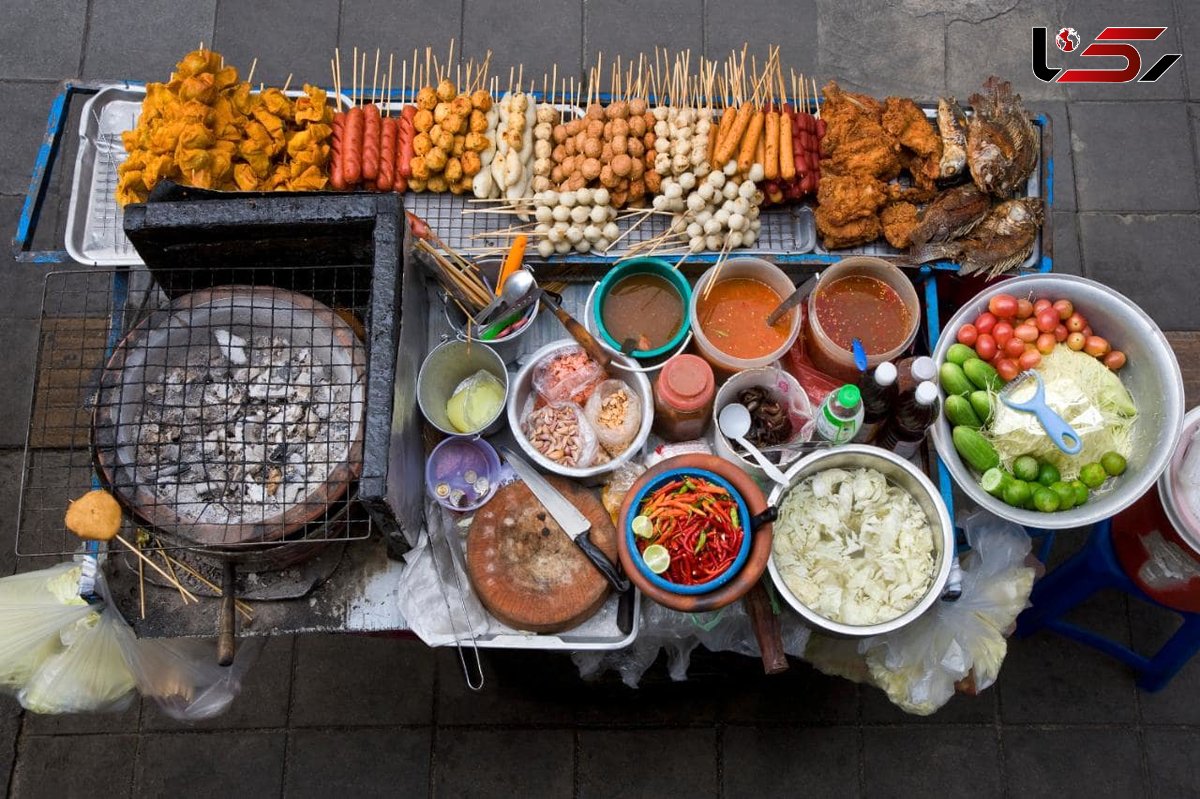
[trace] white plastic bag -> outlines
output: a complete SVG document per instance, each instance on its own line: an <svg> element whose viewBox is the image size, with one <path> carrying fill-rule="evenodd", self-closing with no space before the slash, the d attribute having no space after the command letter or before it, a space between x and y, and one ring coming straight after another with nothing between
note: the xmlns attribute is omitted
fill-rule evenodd
<svg viewBox="0 0 1200 799"><path fill-rule="evenodd" d="M535 449L548 459L565 467L586 468L596 463L601 454L596 434L582 408L573 402L557 402L534 409L530 400L521 418L521 432Z"/></svg>
<svg viewBox="0 0 1200 799"><path fill-rule="evenodd" d="M637 396L627 384L617 379L608 379L599 384L588 399L584 408L588 420L591 424L601 446L613 457L621 456L636 437L642 422L642 408ZM624 391L623 413L618 420L614 408L605 409L605 403L620 393Z"/></svg>
<svg viewBox="0 0 1200 799"><path fill-rule="evenodd" d="M200 721L222 714L240 693L244 677L257 660L265 644L265 638L239 638L233 663L227 667L218 665L215 641L194 639L138 639L125 653L130 670L142 695L154 701L166 715L181 721Z"/></svg>
<svg viewBox="0 0 1200 799"><path fill-rule="evenodd" d="M81 568L79 564L68 562L50 568L11 576L0 580L0 688L14 692L20 689L47 659L61 652L65 648L59 633L94 614L94 609L77 595Z"/></svg>

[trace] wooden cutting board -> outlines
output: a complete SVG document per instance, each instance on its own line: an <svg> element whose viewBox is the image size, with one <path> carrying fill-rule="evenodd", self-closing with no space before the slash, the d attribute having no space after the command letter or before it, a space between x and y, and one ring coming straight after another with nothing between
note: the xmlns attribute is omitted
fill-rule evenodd
<svg viewBox="0 0 1200 799"><path fill-rule="evenodd" d="M547 633L559 632L577 626L595 613L606 599L610 585L534 496L525 483L519 481L503 487L474 517L467 539L467 574L480 601L497 619L516 629ZM614 563L617 555L617 531L599 499L591 492L563 478L548 476L548 481L591 521L590 538Z"/></svg>

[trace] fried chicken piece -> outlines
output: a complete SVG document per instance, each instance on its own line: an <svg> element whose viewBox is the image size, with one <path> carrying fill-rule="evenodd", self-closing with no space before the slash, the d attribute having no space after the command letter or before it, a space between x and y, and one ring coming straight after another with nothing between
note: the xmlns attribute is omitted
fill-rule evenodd
<svg viewBox="0 0 1200 799"><path fill-rule="evenodd" d="M822 175L862 176L867 179L876 178L885 181L891 180L898 176L902 166L899 145L876 125L860 124L860 131L852 132L829 158L822 159L820 164Z"/></svg>
<svg viewBox="0 0 1200 799"><path fill-rule="evenodd" d="M827 249L838 249L872 242L881 235L881 227L878 216L874 215L854 220L844 225L832 225L827 219L826 209L819 206L815 212L817 229L822 239L822 245Z"/></svg>
<svg viewBox="0 0 1200 799"><path fill-rule="evenodd" d="M882 116L882 127L899 141L902 146L925 158L936 155L936 160L940 160L942 145L939 136L922 109L910 98L888 97L885 102L885 106Z"/></svg>
<svg viewBox="0 0 1200 799"><path fill-rule="evenodd" d="M831 81L823 88L824 100L821 110L821 115L827 126L825 135L822 140L822 154L827 155L833 153L864 118L871 122L879 124L882 114L882 107L876 99L864 94L843 91L835 81Z"/></svg>
<svg viewBox="0 0 1200 799"><path fill-rule="evenodd" d="M902 201L889 204L881 211L880 216L884 236L891 246L903 250L909 248L911 235L918 223L918 213L917 206L909 202Z"/></svg>
<svg viewBox="0 0 1200 799"><path fill-rule="evenodd" d="M820 231L820 219L824 219L827 224L834 227L845 225L855 220L874 215L888 201L887 186L883 181L867 177L852 175L823 175L818 186L817 202L819 211L824 212L817 218Z"/></svg>

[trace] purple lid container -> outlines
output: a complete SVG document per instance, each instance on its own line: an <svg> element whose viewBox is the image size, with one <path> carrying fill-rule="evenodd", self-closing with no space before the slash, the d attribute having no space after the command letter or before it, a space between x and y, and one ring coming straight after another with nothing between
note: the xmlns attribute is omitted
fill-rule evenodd
<svg viewBox="0 0 1200 799"><path fill-rule="evenodd" d="M496 490L501 470L501 465L495 449L481 437L447 437L434 448L426 462L425 473L426 491L442 506L455 511L470 511L478 509L490 499Z"/></svg>

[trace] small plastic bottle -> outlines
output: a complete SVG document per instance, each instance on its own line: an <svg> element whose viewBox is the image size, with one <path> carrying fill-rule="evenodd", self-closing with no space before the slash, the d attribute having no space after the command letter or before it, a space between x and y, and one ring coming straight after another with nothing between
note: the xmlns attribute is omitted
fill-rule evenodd
<svg viewBox="0 0 1200 799"><path fill-rule="evenodd" d="M860 390L864 413L863 424L854 440L863 443L868 443L876 436L884 422L894 410L898 391L897 379L898 373L896 366L890 362L884 361L869 375L864 374L860 382Z"/></svg>
<svg viewBox="0 0 1200 799"><path fill-rule="evenodd" d="M877 441L880 447L891 450L905 459L909 459L916 453L925 437L927 431L937 419L940 408L937 386L932 382L924 381L917 386L910 399L902 398L898 406L895 414L885 427Z"/></svg>
<svg viewBox="0 0 1200 799"><path fill-rule="evenodd" d="M929 381L935 381L937 374L937 366L933 359L927 356L911 356L901 360L897 364L898 375L897 384L901 395L912 393L920 382Z"/></svg>
<svg viewBox="0 0 1200 799"><path fill-rule="evenodd" d="M817 413L816 426L816 433L819 437L836 445L850 442L857 433L862 424L864 413L859 388L852 384L845 384L839 390L828 395Z"/></svg>

